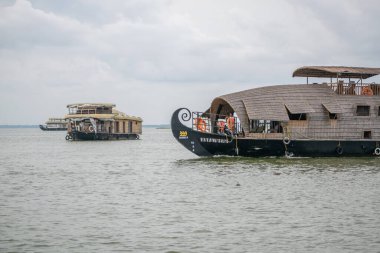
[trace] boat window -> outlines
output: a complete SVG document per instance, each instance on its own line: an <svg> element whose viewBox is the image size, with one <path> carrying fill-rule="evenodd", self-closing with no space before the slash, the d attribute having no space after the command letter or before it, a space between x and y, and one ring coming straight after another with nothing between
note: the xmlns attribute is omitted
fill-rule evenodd
<svg viewBox="0 0 380 253"><path fill-rule="evenodd" d="M296 113L298 114L291 113L288 109L287 111L289 119L290 120L307 120L307 118L306 113Z"/></svg>
<svg viewBox="0 0 380 253"><path fill-rule="evenodd" d="M329 113L329 118L332 119L337 119L338 118L336 113Z"/></svg>
<svg viewBox="0 0 380 253"><path fill-rule="evenodd" d="M283 129L280 121L262 120L250 120L250 132L253 133L282 133L283 131Z"/></svg>
<svg viewBox="0 0 380 253"><path fill-rule="evenodd" d="M378 108L378 116L380 116L380 105Z"/></svg>
<svg viewBox="0 0 380 253"><path fill-rule="evenodd" d="M111 114L112 112L112 108L110 107L98 107L96 110L98 114Z"/></svg>
<svg viewBox="0 0 380 253"><path fill-rule="evenodd" d="M356 112L357 116L369 116L370 114L370 106L368 106L358 105L357 108Z"/></svg>
<svg viewBox="0 0 380 253"><path fill-rule="evenodd" d="M130 133L134 132L132 131L133 129L133 124L132 126L133 122L132 121L128 121L128 132Z"/></svg>
<svg viewBox="0 0 380 253"><path fill-rule="evenodd" d="M364 131L363 136L364 139L371 139L372 138L372 134L371 131Z"/></svg>
<svg viewBox="0 0 380 253"><path fill-rule="evenodd" d="M115 125L116 131L114 132L119 133L119 122L117 121L116 120Z"/></svg>
<svg viewBox="0 0 380 253"><path fill-rule="evenodd" d="M255 133L263 133L265 128L265 124L264 120L250 120L250 132Z"/></svg>

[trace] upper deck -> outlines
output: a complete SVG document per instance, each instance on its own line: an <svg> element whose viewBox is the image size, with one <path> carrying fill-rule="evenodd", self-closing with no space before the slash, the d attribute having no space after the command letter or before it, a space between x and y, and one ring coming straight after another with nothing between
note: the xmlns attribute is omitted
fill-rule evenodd
<svg viewBox="0 0 380 253"><path fill-rule="evenodd" d="M80 120L84 118L95 118L109 121L118 120L131 120L141 122L143 121L140 117L132 116L126 114L120 111L116 110L115 104L107 103L79 103L77 104L71 104L67 105L69 112L65 117L66 119L70 118L71 119L78 119Z"/></svg>
<svg viewBox="0 0 380 253"><path fill-rule="evenodd" d="M47 122L46 120L46 124L66 124L67 122L67 120L63 118L49 118Z"/></svg>
<svg viewBox="0 0 380 253"><path fill-rule="evenodd" d="M112 114L112 110L115 106L115 104L105 103L80 103L76 104L71 104L67 105L67 107L69 111L69 115L86 114Z"/></svg>
<svg viewBox="0 0 380 253"><path fill-rule="evenodd" d="M293 73L293 77L307 77L307 84L309 84L309 77L324 78L330 79L329 82L323 82L323 84L330 86L335 93L339 95L352 95L375 96L380 96L380 85L374 82L363 82L363 80L380 74L380 68L349 67L337 66L307 66L296 69Z"/></svg>

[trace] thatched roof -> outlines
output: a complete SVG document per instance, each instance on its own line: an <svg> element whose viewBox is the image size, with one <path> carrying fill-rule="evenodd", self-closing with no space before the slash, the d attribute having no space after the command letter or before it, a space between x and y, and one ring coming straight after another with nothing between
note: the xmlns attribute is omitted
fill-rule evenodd
<svg viewBox="0 0 380 253"><path fill-rule="evenodd" d="M69 114L65 115L65 119L78 119L82 120L84 119L93 118L101 120L129 120L142 122L143 121L140 117L130 116L125 114L113 113L111 114Z"/></svg>
<svg viewBox="0 0 380 253"><path fill-rule="evenodd" d="M319 112L325 108L331 113L341 113L338 97L328 85L324 84L318 84L308 85L282 85L270 86L252 89L225 95L215 98L211 105L211 113L217 113L222 104L224 109L223 113L236 112L242 123L243 128L249 129L249 120L258 120L263 119L277 121L289 121L289 116L287 110L292 114L309 113Z"/></svg>
<svg viewBox="0 0 380 253"><path fill-rule="evenodd" d="M300 68L299 68L293 72L293 77L310 77L333 78L356 78L360 79L360 78L364 79L380 74L380 68L373 68L355 67L333 66L305 66Z"/></svg>
<svg viewBox="0 0 380 253"><path fill-rule="evenodd" d="M65 119L85 119L92 118L106 120L112 120L116 117L115 116L114 114L67 114L66 116L65 114Z"/></svg>
<svg viewBox="0 0 380 253"><path fill-rule="evenodd" d="M74 103L76 104L71 104L67 105L67 108L90 108L107 107L115 107L115 104L109 103Z"/></svg>
<svg viewBox="0 0 380 253"><path fill-rule="evenodd" d="M131 120L138 121L142 122L142 118L134 116L131 116L124 113L115 109L114 107L112 110L112 112L115 116L115 119L126 119Z"/></svg>

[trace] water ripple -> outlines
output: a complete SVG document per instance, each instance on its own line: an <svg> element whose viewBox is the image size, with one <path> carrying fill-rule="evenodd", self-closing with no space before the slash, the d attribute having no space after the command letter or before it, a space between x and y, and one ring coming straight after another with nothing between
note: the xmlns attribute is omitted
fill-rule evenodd
<svg viewBox="0 0 380 253"><path fill-rule="evenodd" d="M84 142L65 142L63 133L48 133L35 129L0 129L0 252L7 252L239 252L377 252L380 247L380 198L380 158L302 158L298 159L276 158L251 158L229 157L198 158L180 146L172 137L169 130L144 129L143 141Z"/></svg>

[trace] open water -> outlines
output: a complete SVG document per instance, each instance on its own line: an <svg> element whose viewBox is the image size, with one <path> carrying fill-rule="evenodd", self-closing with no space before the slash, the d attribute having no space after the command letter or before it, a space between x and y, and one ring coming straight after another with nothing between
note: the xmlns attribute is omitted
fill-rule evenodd
<svg viewBox="0 0 380 253"><path fill-rule="evenodd" d="M0 129L0 252L380 252L380 158L357 159L305 158L300 159L270 158L251 159L231 157L198 158L180 146L173 138L170 130L145 129L140 141L69 142L64 140L65 132L43 132L38 129Z"/></svg>

